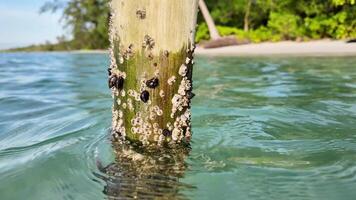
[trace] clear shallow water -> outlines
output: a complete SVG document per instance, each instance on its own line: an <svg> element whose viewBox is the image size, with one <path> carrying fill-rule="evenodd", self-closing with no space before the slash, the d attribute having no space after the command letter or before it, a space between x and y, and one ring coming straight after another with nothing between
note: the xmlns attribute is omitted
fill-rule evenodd
<svg viewBox="0 0 356 200"><path fill-rule="evenodd" d="M0 181L0 199L105 199L123 196L142 197L162 196L166 198L195 199L356 199L356 57L314 58L310 57L238 58L219 58L197 57L194 72L194 89L197 96L193 99L193 142L189 155L177 153L170 159L148 163L130 162L114 154L108 137L111 120L111 98L106 85L106 69L109 60L106 55L92 54L37 53L19 54L0 54ZM107 172L100 171L100 162ZM150 157L154 161L160 160Z"/></svg>

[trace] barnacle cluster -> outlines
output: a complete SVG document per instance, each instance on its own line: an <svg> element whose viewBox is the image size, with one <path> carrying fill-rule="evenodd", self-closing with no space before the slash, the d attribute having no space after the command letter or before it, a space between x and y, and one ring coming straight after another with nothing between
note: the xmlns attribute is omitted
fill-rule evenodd
<svg viewBox="0 0 356 200"><path fill-rule="evenodd" d="M154 47L155 46L155 42L153 38L148 35L145 35L144 38L144 40L142 44L142 47L148 50L152 50Z"/></svg>

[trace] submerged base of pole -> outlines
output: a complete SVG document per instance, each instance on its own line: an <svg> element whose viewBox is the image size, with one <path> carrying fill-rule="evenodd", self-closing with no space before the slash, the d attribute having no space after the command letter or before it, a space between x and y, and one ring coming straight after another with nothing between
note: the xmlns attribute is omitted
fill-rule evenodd
<svg viewBox="0 0 356 200"><path fill-rule="evenodd" d="M108 165L104 166L99 161L97 164L101 173L94 173L97 177L106 182L105 187L103 191L108 199L176 199L180 197L184 199L180 191L181 187L190 188L194 188L192 186L181 183L180 178L184 176L185 171L187 167L185 160L189 153L190 149L181 147L177 148L165 149L165 151L155 148L141 148L130 145L120 144L114 144L115 156L115 161Z"/></svg>

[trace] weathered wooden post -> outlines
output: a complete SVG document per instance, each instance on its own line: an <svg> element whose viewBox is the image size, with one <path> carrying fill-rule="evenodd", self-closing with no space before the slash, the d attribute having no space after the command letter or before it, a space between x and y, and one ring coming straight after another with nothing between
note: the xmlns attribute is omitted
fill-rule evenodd
<svg viewBox="0 0 356 200"><path fill-rule="evenodd" d="M192 73L195 32L198 0L111 0L111 7L110 38L111 46L110 50L111 64L109 71L109 79L108 83L114 98L112 127L113 139L117 140L121 138L134 143L151 146L189 142L191 137L190 110L190 101L193 96L192 89Z"/></svg>

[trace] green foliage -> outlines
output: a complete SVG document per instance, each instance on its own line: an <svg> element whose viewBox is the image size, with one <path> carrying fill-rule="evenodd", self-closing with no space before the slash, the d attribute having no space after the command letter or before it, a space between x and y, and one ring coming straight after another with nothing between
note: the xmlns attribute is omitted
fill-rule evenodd
<svg viewBox="0 0 356 200"><path fill-rule="evenodd" d="M254 42L287 40L302 39L319 39L324 38L343 39L356 37L356 0L250 0L205 0L206 3L217 26L218 31L222 36L231 35L235 35L238 39ZM41 8L41 12L52 12L59 11L63 12L63 20L71 32L71 40L58 40L58 45L46 44L32 47L38 49L60 50L77 49L100 49L107 48L109 44L108 39L109 0L51 0ZM210 39L208 28L201 15L199 17L196 38L197 42ZM248 21L249 31L244 32L244 22L248 8L247 4L251 1L252 4L249 10Z"/></svg>
<svg viewBox="0 0 356 200"><path fill-rule="evenodd" d="M246 5L249 0L220 0L217 2L213 0L205 0L217 25L218 30L221 35L236 35L237 38L246 38L253 42L288 40L303 39L303 40L327 38L338 39L356 38L356 0L282 0L253 0L250 12L249 22L250 30L247 32L243 32L244 24L244 15L246 12ZM197 41L209 38L206 26L203 32L198 29L199 35ZM204 24L203 19L199 18L199 24Z"/></svg>
<svg viewBox="0 0 356 200"><path fill-rule="evenodd" d="M287 40L294 39L299 36L301 35L301 31L299 27L300 19L300 17L292 14L287 13L283 13L271 12L270 17L268 22L268 26L273 33L280 36L281 39L285 39Z"/></svg>
<svg viewBox="0 0 356 200"><path fill-rule="evenodd" d="M356 0L332 0L333 4L336 5L342 5L349 4L354 5L356 1Z"/></svg>
<svg viewBox="0 0 356 200"><path fill-rule="evenodd" d="M208 27L206 23L205 22L201 22L203 23L199 24L196 32L196 36L195 38L196 42L199 42L203 40L209 40L210 38Z"/></svg>
<svg viewBox="0 0 356 200"><path fill-rule="evenodd" d="M224 26L217 26L218 31L222 37L223 36L236 35L237 38L240 39L244 39L248 37L248 34L242 30L237 28Z"/></svg>
<svg viewBox="0 0 356 200"><path fill-rule="evenodd" d="M281 40L280 35L276 34L273 34L271 30L266 27L262 26L255 30L251 30L249 31L249 35L248 39L252 42L257 43L271 40L272 41L277 41Z"/></svg>

